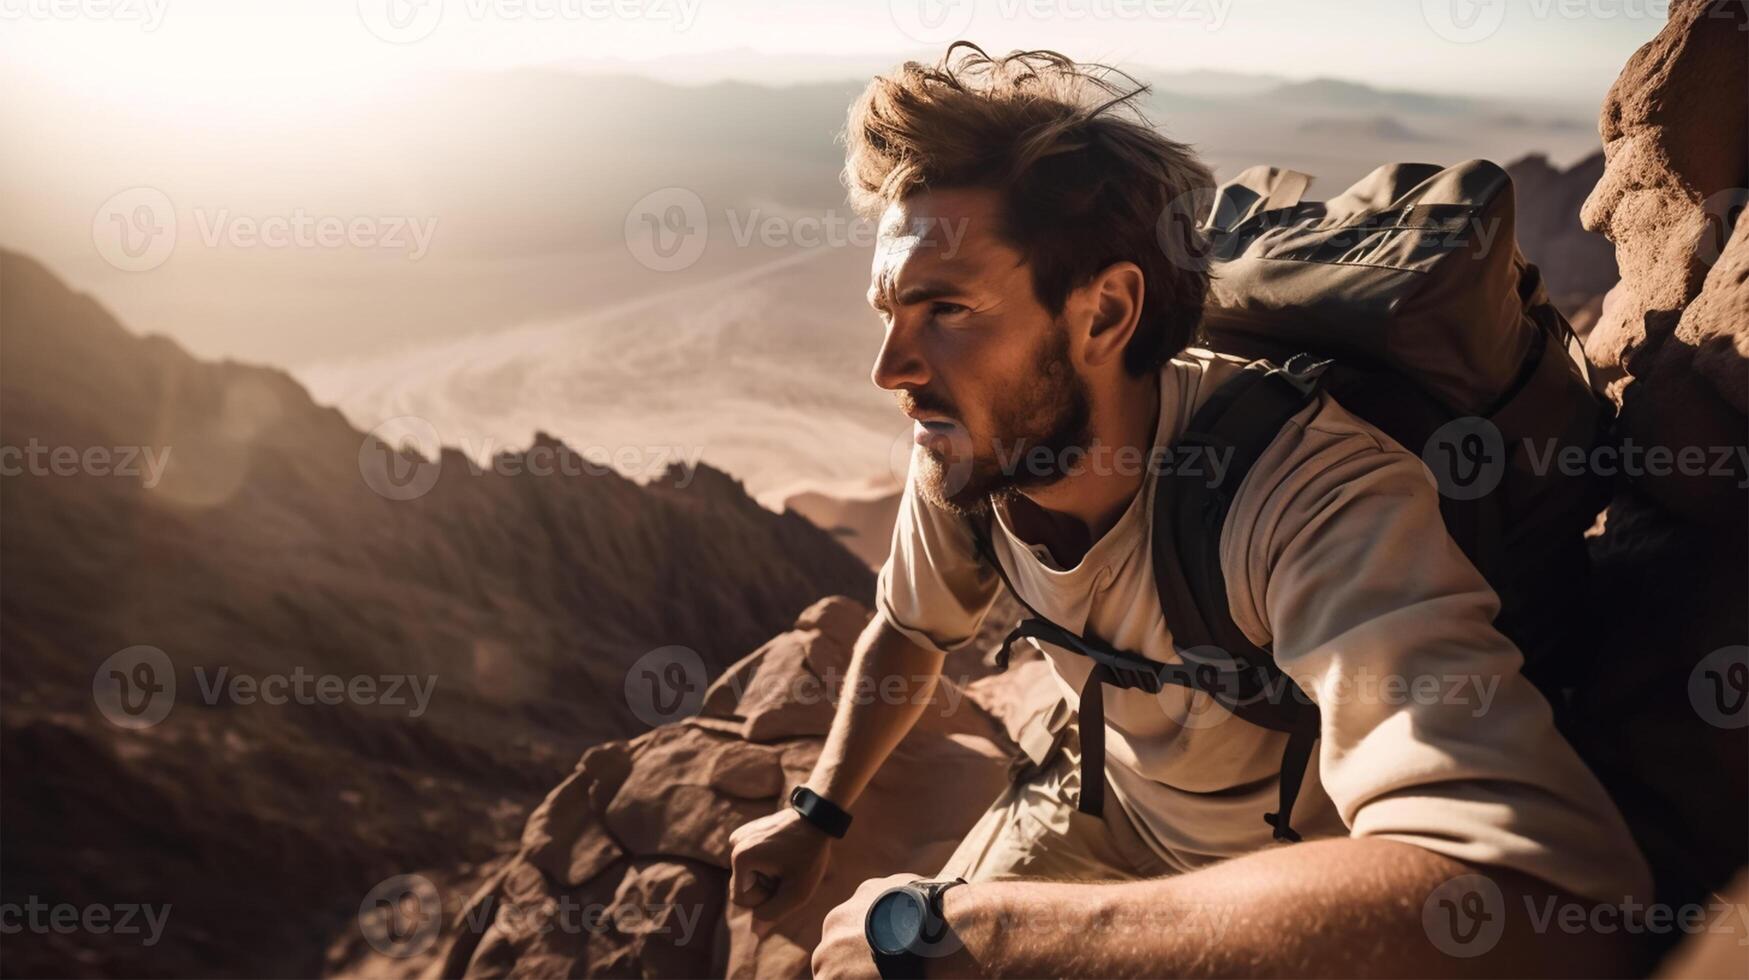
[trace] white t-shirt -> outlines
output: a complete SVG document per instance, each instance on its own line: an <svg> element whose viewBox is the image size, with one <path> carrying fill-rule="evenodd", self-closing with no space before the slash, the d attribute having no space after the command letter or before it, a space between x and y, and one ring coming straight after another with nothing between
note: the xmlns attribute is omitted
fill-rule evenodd
<svg viewBox="0 0 1749 980"><path fill-rule="evenodd" d="M1398 839L1467 862L1515 869L1600 902L1651 898L1651 874L1613 802L1554 726L1548 702L1520 672L1521 654L1492 624L1499 599L1445 531L1435 483L1420 459L1322 394L1283 429L1239 488L1221 539L1222 565L1235 622L1321 707L1322 729L1317 753L1292 812L1292 827L1307 839L1351 835ZM1184 872L1272 844L1264 813L1277 810L1284 736L1237 719L1202 693L1170 686L1158 695L1109 687L1104 690L1108 786L1150 845L1171 866ZM1179 662L1156 594L1150 546L1151 473L1123 515L1072 569L1055 568L1047 551L1027 545L998 512L992 545L1015 588L1043 617L1158 661ZM890 625L921 645L949 653L971 642L1002 585L977 557L965 521L925 501L911 484L903 494L890 555L878 578L877 606ZM1158 445L1171 445L1193 413L1243 362L1192 349L1162 367ZM1074 652L1035 642L1052 664L1065 695L1074 704L1092 664Z"/></svg>

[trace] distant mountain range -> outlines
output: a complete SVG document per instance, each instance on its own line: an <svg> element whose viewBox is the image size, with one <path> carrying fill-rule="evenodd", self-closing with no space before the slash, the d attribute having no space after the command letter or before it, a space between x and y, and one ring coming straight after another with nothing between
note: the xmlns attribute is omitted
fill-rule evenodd
<svg viewBox="0 0 1749 980"><path fill-rule="evenodd" d="M1298 131L1303 134L1336 136L1353 139L1392 142L1426 142L1433 138L1407 126L1390 116L1371 116L1373 117L1341 118L1323 117L1308 119L1300 124Z"/></svg>
<svg viewBox="0 0 1749 980"><path fill-rule="evenodd" d="M420 866L490 859L585 746L641 732L660 719L635 694L636 666L681 675L673 693L696 688L830 593L868 600L874 583L868 567L803 518L760 508L734 479L711 467L672 467L644 486L610 472L540 475L538 463L564 450L547 437L479 472L453 448L432 459L369 438L279 370L194 359L169 339L137 336L29 257L0 252L0 439L9 469L0 482L0 535L6 551L0 622L6 682L0 689L0 752L9 762L0 810L0 882L6 901L170 904L163 942L143 949L135 936L26 932L6 938L5 973L30 977L80 971L122 976L318 975L327 940L354 926L360 900L377 880ZM350 686L340 702L267 703L263 695L298 678L336 677ZM168 704L168 717L140 731L106 720L101 692L119 683L124 704ZM164 670L110 676L111 657L144 646L162 650ZM361 677L376 694L353 694Z"/></svg>

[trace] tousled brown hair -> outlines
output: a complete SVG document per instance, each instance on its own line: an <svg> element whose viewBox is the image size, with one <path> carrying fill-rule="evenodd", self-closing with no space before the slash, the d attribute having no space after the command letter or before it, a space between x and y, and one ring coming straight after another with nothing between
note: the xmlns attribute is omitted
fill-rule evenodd
<svg viewBox="0 0 1749 980"><path fill-rule="evenodd" d="M924 189L989 188L1002 195L999 235L1022 252L1031 267L1036 297L1054 315L1061 312L1070 292L1113 263L1133 260L1144 272L1145 294L1137 330L1124 351L1124 367L1136 376L1154 370L1189 344L1201 320L1208 281L1207 262L1199 247L1176 248L1192 231L1197 202L1206 202L1213 176L1188 147L1156 132L1136 104L1149 88L1116 68L1078 63L1054 51L1025 51L994 59L969 41L955 42L934 67L911 61L871 81L848 113L844 178L854 207L865 217L875 218L888 204Z"/></svg>

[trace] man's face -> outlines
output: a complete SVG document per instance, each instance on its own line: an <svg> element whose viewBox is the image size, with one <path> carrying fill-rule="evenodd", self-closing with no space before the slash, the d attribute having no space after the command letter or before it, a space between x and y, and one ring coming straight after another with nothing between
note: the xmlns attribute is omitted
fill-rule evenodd
<svg viewBox="0 0 1749 980"><path fill-rule="evenodd" d="M934 503L963 513L981 510L988 498L1055 481L1055 467L1035 465L1041 457L1061 461L1065 450L1086 445L1089 409L1084 382L1071 362L1068 329L1035 298L1031 270L1018 251L997 236L999 198L993 190L953 189L917 194L887 207L880 224L868 298L885 321L886 337L871 374L876 386L897 392L900 409L915 420L913 462L921 491Z"/></svg>

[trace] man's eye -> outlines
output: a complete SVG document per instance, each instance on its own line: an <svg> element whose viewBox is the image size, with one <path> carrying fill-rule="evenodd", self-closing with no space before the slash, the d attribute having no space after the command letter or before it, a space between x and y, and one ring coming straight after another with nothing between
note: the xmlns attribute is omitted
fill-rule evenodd
<svg viewBox="0 0 1749 980"><path fill-rule="evenodd" d="M969 307L955 303L938 301L931 304L932 315L941 316L957 315L969 312Z"/></svg>

